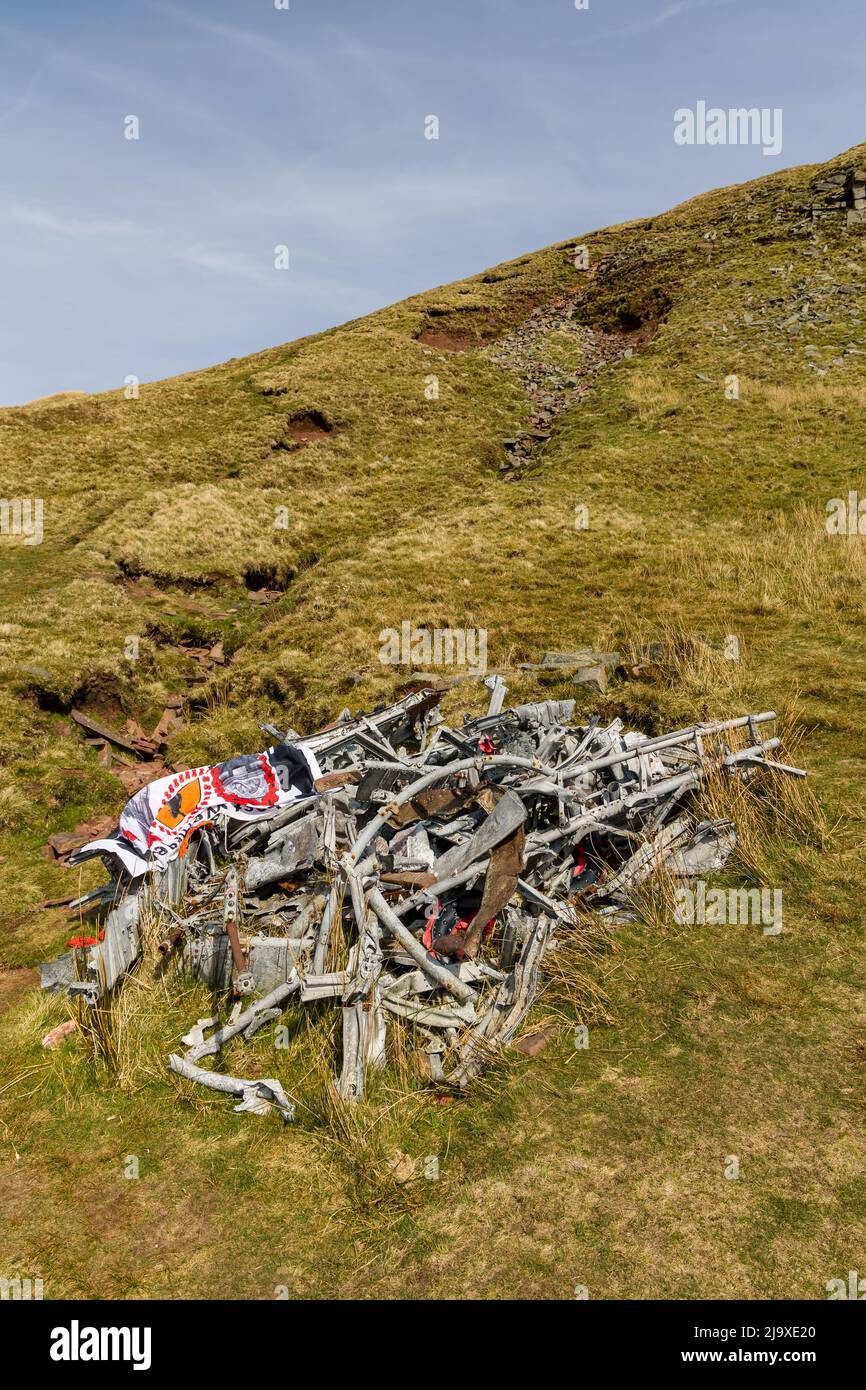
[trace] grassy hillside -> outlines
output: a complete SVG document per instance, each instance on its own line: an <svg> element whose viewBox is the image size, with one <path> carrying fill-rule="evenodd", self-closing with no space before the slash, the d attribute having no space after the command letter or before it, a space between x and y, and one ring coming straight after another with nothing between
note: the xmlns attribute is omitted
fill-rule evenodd
<svg viewBox="0 0 866 1390"><path fill-rule="evenodd" d="M866 145L830 161L705 195L658 217L586 234L310 338L172 380L96 396L60 396L0 412L1 495L45 500L42 544L0 538L0 920L3 1190L0 1273L42 1276L50 1295L270 1297L283 1285L294 1295L569 1297L583 1284L593 1297L823 1297L826 1281L857 1267L866 1231L862 878L866 740L866 539L826 535L826 502L866 488L866 228L824 207L826 178L866 166ZM73 705L120 726L129 716L152 728L171 693L183 696L185 720L168 751L177 766L259 747L258 718L307 728L392 695L413 673L379 664L379 631L402 623L488 629L489 668L506 673L513 699L573 695L566 682L537 683L515 667L554 647L626 647L675 634L674 656L579 702L649 729L753 709L784 709L820 804L813 833L772 833L741 872L783 890L785 933L770 939L754 927L676 927L649 913L587 967L586 991L570 1006L550 995L563 1030L538 1060L515 1056L468 1102L363 1107L354 1120L316 1112L290 1134L172 1088L160 1061L203 1001L139 981L129 987L130 1046L146 1062L119 1086L75 1038L51 1056L38 1043L66 1006L32 991L32 965L60 948L70 929L61 911L36 906L99 879L96 868L75 877L42 857L46 835L119 808L126 794L67 718ZM401 1185L390 1162L396 1150L440 1157L439 1181ZM204 671L182 648L222 642L227 662ZM539 424L546 426L517 469L504 442ZM463 682L446 697L447 712L480 708L478 687ZM726 661L694 639L738 638L740 661ZM590 1050L575 1052L568 1020L591 1018ZM127 1154L140 1157L140 1179L123 1177ZM739 1157L740 1179L725 1178L729 1155ZM575 268L575 246L588 248L588 269Z"/></svg>

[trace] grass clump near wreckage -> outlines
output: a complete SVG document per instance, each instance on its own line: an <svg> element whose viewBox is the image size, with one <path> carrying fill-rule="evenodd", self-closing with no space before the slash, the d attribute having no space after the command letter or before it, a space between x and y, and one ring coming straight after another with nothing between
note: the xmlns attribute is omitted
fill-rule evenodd
<svg viewBox="0 0 866 1390"><path fill-rule="evenodd" d="M5 495L45 498L42 544L3 543L0 703L0 1032L6 1068L0 1091L3 1188L2 1270L52 1271L45 1296L310 1295L568 1297L579 1282L595 1297L824 1297L826 1282L854 1267L865 1237L861 885L864 838L864 537L828 529L828 502L866 496L862 459L866 302L862 231L822 204L822 186L866 165L864 146L828 162L710 193L655 217L575 237L326 333L140 390L54 399L0 412ZM71 873L44 844L98 818L113 821L134 782L261 747L260 720L312 731L351 709L393 704L425 673L380 662L381 631L414 627L487 632L488 666L506 677L510 704L575 699L575 725L598 719L651 735L775 708L784 744L778 759L809 768L809 782L769 773L707 785L699 818L734 820L740 837L725 868L707 886L783 893L782 933L750 923L677 922L675 883L658 873L612 933L589 924L546 954L546 985L524 1030L551 1028L542 1060L507 1049L460 1103L415 1078L412 1025L393 1017L394 1069L368 1069L368 1099L347 1105L335 1090L342 1045L341 1002L287 1005L288 1049L237 1036L213 1064L247 1080L276 1074L298 1105L294 1128L233 1113L231 1102L165 1071L195 1019L212 1016L212 991L174 969L133 971L113 1002L104 1061L75 1033L49 1054L40 1040L69 1016L66 1000L37 991L37 966L94 925L69 919L61 902L95 889L104 873L93 860ZM622 655L601 689L539 659L545 651L582 646ZM459 680L441 702L449 726L485 714L486 695L448 669ZM86 733L73 708L133 744L133 751ZM176 718L153 751L147 746L168 708ZM588 1026L588 1048L575 1048L574 1022ZM810 795L801 815L787 800Z"/></svg>

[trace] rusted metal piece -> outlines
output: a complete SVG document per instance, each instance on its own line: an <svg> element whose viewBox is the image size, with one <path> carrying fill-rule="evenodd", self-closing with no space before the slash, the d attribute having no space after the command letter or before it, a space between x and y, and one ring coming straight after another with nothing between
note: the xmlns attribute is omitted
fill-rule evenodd
<svg viewBox="0 0 866 1390"><path fill-rule="evenodd" d="M233 989L236 994L241 995L252 993L253 979L248 967L247 959L240 942L239 928L241 909L243 876L245 865L245 857L239 856L238 860L227 869L224 886L223 928L230 944L233 963Z"/></svg>
<svg viewBox="0 0 866 1390"><path fill-rule="evenodd" d="M320 794L351 784L357 783L360 778L360 770L353 768L327 773L315 780L314 785L316 792Z"/></svg>
<svg viewBox="0 0 866 1390"><path fill-rule="evenodd" d="M379 876L381 883L398 887L416 889L429 888L437 882L437 877L433 872L411 871L404 871L402 872L382 872Z"/></svg>
<svg viewBox="0 0 866 1390"><path fill-rule="evenodd" d="M487 922L501 910L516 892L519 878L524 865L525 832L522 823L492 851L485 879L482 900L476 915L467 930L463 947L466 956L473 960L477 956Z"/></svg>
<svg viewBox="0 0 866 1390"><path fill-rule="evenodd" d="M83 714L83 712L73 708L70 712L72 719L88 732L95 735L100 739L125 749L132 754L137 752L134 744L127 738L108 727Z"/></svg>
<svg viewBox="0 0 866 1390"><path fill-rule="evenodd" d="M174 926L169 931L167 935L158 945L158 951L165 956L170 956L173 951L184 939L184 929L180 926Z"/></svg>

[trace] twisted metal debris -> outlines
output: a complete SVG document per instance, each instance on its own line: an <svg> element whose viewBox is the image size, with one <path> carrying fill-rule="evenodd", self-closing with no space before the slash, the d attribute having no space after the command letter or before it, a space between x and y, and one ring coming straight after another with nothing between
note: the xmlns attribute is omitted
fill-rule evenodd
<svg viewBox="0 0 866 1390"><path fill-rule="evenodd" d="M369 716L348 714L308 740L261 725L282 744L302 744L321 770L312 793L254 822L223 814L198 828L173 864L133 880L99 841L112 880L80 902L85 911L113 905L102 938L86 952L84 978L73 979L70 959L42 968L45 988L64 988L91 1006L116 986L140 955L139 922L146 903L167 923L159 950L178 955L186 972L236 1000L228 1022L200 1018L167 1063L172 1073L241 1098L237 1110L294 1117L294 1107L277 1079L246 1080L202 1067L240 1034L246 1039L279 1018L287 1003L332 1000L342 1011L342 1055L338 1086L346 1100L364 1096L367 1069L384 1064L390 1020L410 1022L431 1083L461 1090L511 1041L532 1007L546 953L560 936L580 931L579 906L615 921L638 886L661 868L683 878L720 870L737 840L731 821L697 819L693 795L710 774L749 779L758 767L789 775L806 774L769 757L781 740L761 735L775 715L769 712L680 729L655 738L624 731L620 720L573 725L574 701L547 701L504 708L505 683L491 676L488 714L451 729L439 714L439 693L425 689Z"/></svg>

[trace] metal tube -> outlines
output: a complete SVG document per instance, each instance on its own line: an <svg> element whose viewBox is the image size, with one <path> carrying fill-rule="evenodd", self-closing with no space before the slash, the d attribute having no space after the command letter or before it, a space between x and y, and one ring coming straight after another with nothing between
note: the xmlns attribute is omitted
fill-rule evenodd
<svg viewBox="0 0 866 1390"><path fill-rule="evenodd" d="M408 930L391 909L378 889L374 888L368 892L367 901L382 924L392 934L428 977L437 985L445 989L462 1003L468 1003L476 997L473 990L448 969L431 960L426 950Z"/></svg>

